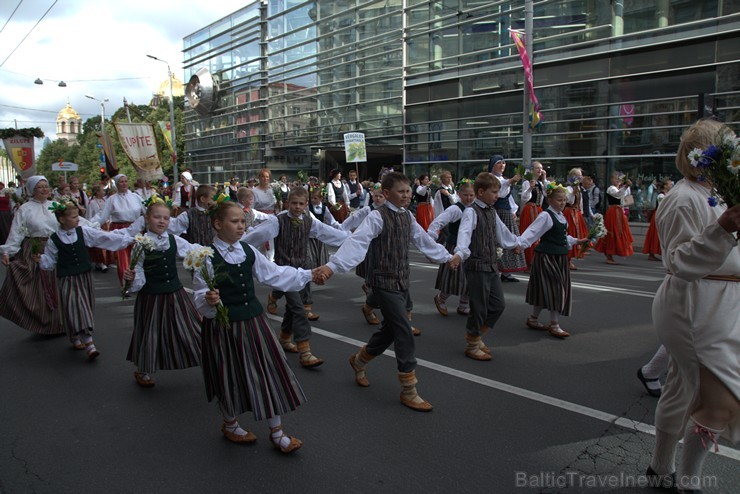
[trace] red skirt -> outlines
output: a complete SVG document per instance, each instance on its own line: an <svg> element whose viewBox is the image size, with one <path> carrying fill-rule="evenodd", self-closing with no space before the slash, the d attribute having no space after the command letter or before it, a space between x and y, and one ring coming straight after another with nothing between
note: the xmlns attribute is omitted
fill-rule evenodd
<svg viewBox="0 0 740 494"><path fill-rule="evenodd" d="M422 228L426 231L434 218L434 213L433 208L431 203L424 202L417 205L416 214L416 220Z"/></svg>
<svg viewBox="0 0 740 494"><path fill-rule="evenodd" d="M349 210L346 204L342 202L337 202L336 205L340 207L338 208L335 206L330 206L330 211L333 217L335 218L337 222L342 223L349 215Z"/></svg>
<svg viewBox="0 0 740 494"><path fill-rule="evenodd" d="M607 230L607 235L599 240L595 246L595 250L606 255L630 256L634 253L632 245L633 239L629 226L627 218L624 213L624 209L619 205L613 205L608 208L604 218L604 224Z"/></svg>
<svg viewBox="0 0 740 494"><path fill-rule="evenodd" d="M129 267L131 251L132 251L133 244L125 248L114 253L117 260L117 270L120 286L123 287L123 272ZM131 225L131 222L111 222L110 231L126 228Z"/></svg>
<svg viewBox="0 0 740 494"><path fill-rule="evenodd" d="M581 211L574 207L565 207L564 214L568 224L567 234L578 239L587 237L588 233L588 227ZM584 251L580 245L576 245L569 250L568 255L568 259L577 258L584 258Z"/></svg>
<svg viewBox="0 0 740 494"><path fill-rule="evenodd" d="M103 264L108 265L113 263L115 258L115 254L110 251L98 248L88 248L88 251L91 261L96 264ZM105 231L109 231L109 227L106 223L105 225L101 225L101 229Z"/></svg>
<svg viewBox="0 0 740 494"><path fill-rule="evenodd" d="M519 217L519 229L522 235L525 231L532 223L542 211L542 208L533 202L528 202L524 204ZM534 248L539 244L539 239L524 251L526 263L528 267L531 267L534 257Z"/></svg>
<svg viewBox="0 0 740 494"><path fill-rule="evenodd" d="M661 249L657 229L655 222L655 214L652 214L647 233L644 242L642 253L646 254L661 255Z"/></svg>

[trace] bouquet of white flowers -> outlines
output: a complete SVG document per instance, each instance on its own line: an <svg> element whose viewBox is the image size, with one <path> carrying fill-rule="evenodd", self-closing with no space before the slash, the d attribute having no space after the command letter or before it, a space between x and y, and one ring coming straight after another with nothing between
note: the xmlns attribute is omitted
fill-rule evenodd
<svg viewBox="0 0 740 494"><path fill-rule="evenodd" d="M134 243L128 268L130 270L134 270L138 262L145 251L150 252L155 249L155 243L152 238L142 234L137 234L134 238ZM131 281L126 280L121 292L122 298L125 299L131 286Z"/></svg>
<svg viewBox="0 0 740 494"><path fill-rule="evenodd" d="M597 240L606 236L608 232L604 224L603 215L599 213L595 213L592 218L593 220L593 226L589 230L587 234L588 242L582 246L582 253L585 253Z"/></svg>
<svg viewBox="0 0 740 494"><path fill-rule="evenodd" d="M199 273L212 292L216 289L216 282L215 277L210 274L207 268L207 258L213 258L214 252L212 248L208 247L203 247L194 249L187 253L184 259L183 264L186 270ZM224 328L230 328L230 322L228 314L228 309L220 300L216 308L217 314L216 318L218 323Z"/></svg>

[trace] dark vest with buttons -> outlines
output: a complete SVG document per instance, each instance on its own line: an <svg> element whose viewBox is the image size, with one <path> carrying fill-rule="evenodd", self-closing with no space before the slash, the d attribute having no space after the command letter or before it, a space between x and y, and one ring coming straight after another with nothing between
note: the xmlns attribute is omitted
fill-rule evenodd
<svg viewBox="0 0 740 494"><path fill-rule="evenodd" d="M539 244L535 247L535 251L545 254L560 255L565 255L568 253L567 230L567 225L560 222L555 215L555 214L548 210L541 214L549 214L553 222L553 226L541 236Z"/></svg>
<svg viewBox="0 0 740 494"><path fill-rule="evenodd" d="M263 312L263 308L254 293L254 284L251 271L255 261L254 251L245 243L241 243L247 258L244 262L237 264L230 264L226 262L217 249L214 248L214 255L212 263L221 301L228 309L229 320L233 322L248 320L257 316Z"/></svg>
<svg viewBox="0 0 740 494"><path fill-rule="evenodd" d="M440 194L441 204L442 202L443 209L447 209L451 206L450 197L443 194ZM450 188L444 187L451 195L455 193L454 185L449 187Z"/></svg>
<svg viewBox="0 0 740 494"><path fill-rule="evenodd" d="M210 245L213 243L214 232L212 227L211 218L206 211L201 211L196 208L191 208L185 213L188 217L188 228L183 237L191 243L196 243L203 246Z"/></svg>
<svg viewBox="0 0 740 494"><path fill-rule="evenodd" d="M541 182L537 181L536 180L534 188L531 189L531 197L528 202L534 203L539 206L542 206L544 197L543 186Z"/></svg>
<svg viewBox="0 0 740 494"><path fill-rule="evenodd" d="M160 251L156 250L149 252L145 251L143 265L146 282L140 293L151 294L161 294L172 293L180 290L183 286L178 276L177 269L177 246L174 237L168 234L169 240L169 248L165 251Z"/></svg>
<svg viewBox="0 0 740 494"><path fill-rule="evenodd" d="M607 203L609 206L616 205L621 205L621 198L612 196L613 195L607 194L606 193Z"/></svg>
<svg viewBox="0 0 740 494"><path fill-rule="evenodd" d="M50 238L54 243L58 250L58 256L56 272L56 276L59 278L78 275L92 270L92 265L90 261L87 249L84 242L83 232L81 226L75 229L77 236L77 240L71 244L62 243L57 233L53 233Z"/></svg>
<svg viewBox="0 0 740 494"><path fill-rule="evenodd" d="M408 211L402 213L393 211L389 208L384 206L377 209L383 220L383 227L381 233L371 241L366 259L367 263L366 280L367 285L381 289L397 291L405 291L409 289L409 283L410 269L408 257L409 245L411 241L411 230L413 218Z"/></svg>
<svg viewBox="0 0 740 494"><path fill-rule="evenodd" d="M350 194L357 194L358 188L358 182L353 183L347 180L347 184L349 189ZM354 208L358 208L360 205L360 198L359 196L350 200L350 207Z"/></svg>
<svg viewBox="0 0 740 494"><path fill-rule="evenodd" d="M319 222L324 223L324 220L326 212L326 205L322 202L320 206L321 208L319 213L316 212L315 207L313 204L311 207L311 212L316 218Z"/></svg>
<svg viewBox="0 0 740 494"><path fill-rule="evenodd" d="M277 216L279 225L279 231L278 236L274 239L275 253L275 264L283 266L290 266L298 268L307 268L309 260L308 244L309 246L309 236L313 219L307 214L304 213L302 223L294 225L288 213L284 213Z"/></svg>
<svg viewBox="0 0 740 494"><path fill-rule="evenodd" d="M458 234L461 221L460 220L447 224L447 236L445 242L448 247L450 246L455 247L457 243ZM461 201L455 204L463 213L466 207Z"/></svg>
<svg viewBox="0 0 740 494"><path fill-rule="evenodd" d="M471 240L469 248L471 253L469 257L464 263L465 271L497 272L496 253L496 237L497 213L493 207L483 208L476 203L473 203L472 207L477 217L477 224L471 235Z"/></svg>

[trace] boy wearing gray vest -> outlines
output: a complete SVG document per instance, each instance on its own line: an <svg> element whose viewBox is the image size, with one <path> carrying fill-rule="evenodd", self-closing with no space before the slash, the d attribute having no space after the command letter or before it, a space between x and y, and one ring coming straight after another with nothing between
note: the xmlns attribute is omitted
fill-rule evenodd
<svg viewBox="0 0 740 494"><path fill-rule="evenodd" d="M383 177L381 188L386 200L385 205L369 213L363 222L324 266L316 269L315 278L324 281L336 273L346 273L359 264L367 257L366 283L371 289L372 305L380 307L383 318L382 326L358 352L350 357L349 362L355 374L355 382L362 387L369 386L365 371L366 364L394 344L399 378L402 386L401 403L416 411L432 411L432 405L420 397L416 390L416 375L415 344L411 326L407 316L407 307L409 303L409 279L410 269L408 253L411 242L427 257L437 263L449 262L453 270L459 263L459 257L454 257L441 245L432 240L407 209L410 203L412 194L408 178L398 172L390 172Z"/></svg>

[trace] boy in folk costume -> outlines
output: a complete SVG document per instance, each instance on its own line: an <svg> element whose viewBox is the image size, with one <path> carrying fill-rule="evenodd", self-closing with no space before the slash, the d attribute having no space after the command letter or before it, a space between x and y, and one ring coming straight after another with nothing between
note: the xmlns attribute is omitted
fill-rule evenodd
<svg viewBox="0 0 740 494"><path fill-rule="evenodd" d="M494 155L490 158L488 171L500 182L500 188L497 201L494 206L496 212L508 230L515 235L519 236L519 228L517 220L517 216L518 206L512 195L514 185L521 179L520 175L516 174L508 180L503 175L506 165L505 158L501 155ZM513 251L505 251L498 263L498 267L501 272L501 281L506 282L518 282L519 280L513 277L510 273L521 271L526 271L527 267L526 260L524 254Z"/></svg>
<svg viewBox="0 0 740 494"><path fill-rule="evenodd" d="M202 245L211 245L215 232L212 227L208 211L213 203L213 197L216 192L215 188L209 185L201 185L196 192L196 196L195 206L186 210L186 211L175 218L171 219L168 232L176 235L180 235L189 242Z"/></svg>
<svg viewBox="0 0 740 494"><path fill-rule="evenodd" d="M245 235L245 240L252 245L258 245L274 238L275 250L275 263L280 266L290 266L304 269L311 264L309 242L312 237L333 246L340 246L347 237L347 233L329 226L314 219L306 210L308 199L308 192L302 187L293 188L288 197L288 210L282 212ZM316 367L322 364L323 360L314 356L310 349L311 328L302 299L301 293L273 291L276 297L286 296L286 309L281 328L279 340L284 350L291 353L300 353L300 366L308 368Z"/></svg>
<svg viewBox="0 0 740 494"><path fill-rule="evenodd" d="M497 213L494 207L498 199L500 183L492 174L484 172L477 175L474 186L476 198L471 206L464 211L458 233L458 238L455 252L464 262L465 275L470 297L470 313L466 325L466 337L467 345L464 353L469 358L481 361L491 361L490 350L481 339L495 324L505 309L505 301L497 267L496 248L498 243L505 249L515 249L519 252L518 238L509 231Z"/></svg>
<svg viewBox="0 0 740 494"><path fill-rule="evenodd" d="M412 243L431 260L438 263L449 262L452 268L460 263L443 246L434 242L418 224L407 209L411 200L411 191L408 178L398 172L391 172L384 176L381 187L386 200L385 206L369 213L363 222L330 259L329 263L317 269L315 279L326 280L336 272L346 273L361 262L367 254L368 259L366 283L372 290L370 296L380 308L384 319L381 327L349 362L354 372L356 384L363 387L369 386L365 371L366 364L394 344L399 378L402 387L401 404L418 411L432 411L432 405L420 397L416 390L416 374L415 344L407 314L410 267L408 258L409 244Z"/></svg>
<svg viewBox="0 0 740 494"><path fill-rule="evenodd" d="M251 207L254 201L254 194L252 189L245 187L240 187L236 194L237 200L236 198L237 203L244 211L246 218L246 228L249 229L254 227L255 225L268 220L268 219L274 215L264 213Z"/></svg>

